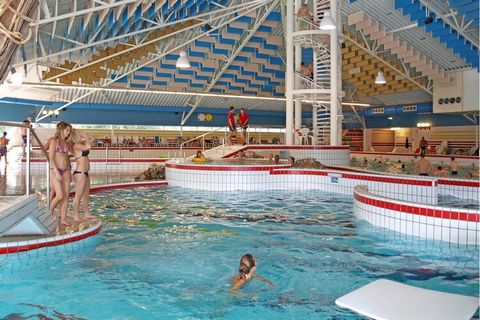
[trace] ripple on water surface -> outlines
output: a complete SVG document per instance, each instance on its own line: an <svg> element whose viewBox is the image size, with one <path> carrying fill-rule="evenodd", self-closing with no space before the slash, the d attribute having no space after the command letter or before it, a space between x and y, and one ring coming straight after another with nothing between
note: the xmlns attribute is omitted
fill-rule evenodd
<svg viewBox="0 0 480 320"><path fill-rule="evenodd" d="M92 196L92 207L105 223L96 244L89 245L73 254L61 254L52 250L32 263L20 263L19 272L4 272L0 287L0 315L8 319L23 319L33 315L67 319L138 319L143 318L186 319L363 319L357 315L335 306L334 299L376 279L385 278L430 289L478 296L478 248L421 240L378 229L355 219L352 213L352 200L333 194L325 194L317 191L299 192L274 191L264 192L204 192L166 187L154 187L103 192ZM254 254L258 263L257 273L275 283L273 288L256 279L234 294L229 292L229 280L236 273L241 255L248 252ZM27 255L10 258L30 261ZM0 259L2 271L7 264Z"/></svg>

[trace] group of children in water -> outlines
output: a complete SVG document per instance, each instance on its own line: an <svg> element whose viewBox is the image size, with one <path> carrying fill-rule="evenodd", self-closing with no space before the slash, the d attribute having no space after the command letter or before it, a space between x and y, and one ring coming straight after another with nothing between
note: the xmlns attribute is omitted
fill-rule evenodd
<svg viewBox="0 0 480 320"><path fill-rule="evenodd" d="M451 156L449 165L444 164L443 161L435 165L434 165L427 159L423 153L420 154L420 159L417 160L416 154L410 163L413 170L413 174L424 176L436 176L445 178L449 176L456 177L459 173L459 166L455 158ZM351 162L354 165L362 167L368 167L369 161L365 156L361 163L353 156ZM389 161L391 159L373 158L373 164L380 165L384 164L387 165L395 164ZM409 173L407 169L407 164L398 159L399 169L400 173ZM472 167L473 173L467 173L466 178L478 177L478 168L476 168L475 163L472 163Z"/></svg>
<svg viewBox="0 0 480 320"><path fill-rule="evenodd" d="M50 214L54 217L57 206L59 206L59 224L62 226L68 226L72 224L67 219L67 212L69 197L71 180L73 179L75 183L75 194L72 206L72 217L74 222L78 223L96 217L90 214L89 203L90 175L89 177L90 162L88 157L93 139L84 132L76 129L73 129L71 125L65 122L61 122L57 124L55 135L47 140L44 146L47 151L50 165L51 191ZM74 157L76 164L75 170L71 173L70 155ZM79 209L81 203L84 215L80 216Z"/></svg>

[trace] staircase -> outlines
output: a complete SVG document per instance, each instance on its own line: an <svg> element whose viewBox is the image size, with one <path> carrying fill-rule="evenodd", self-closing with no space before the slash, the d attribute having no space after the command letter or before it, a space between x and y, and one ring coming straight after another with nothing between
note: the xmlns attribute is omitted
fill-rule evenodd
<svg viewBox="0 0 480 320"><path fill-rule="evenodd" d="M318 103L314 105L314 112L315 116L313 124L313 129L314 141L316 145L324 145L329 144L330 138L330 110L328 106L323 104L318 104Z"/></svg>
<svg viewBox="0 0 480 320"><path fill-rule="evenodd" d="M363 130L357 129L350 129L345 132L343 136L343 145L349 145L351 151L363 151Z"/></svg>
<svg viewBox="0 0 480 320"><path fill-rule="evenodd" d="M223 145L204 151L204 155L208 158L215 160L223 158L225 156L245 148L245 146L241 145L236 145L230 146Z"/></svg>

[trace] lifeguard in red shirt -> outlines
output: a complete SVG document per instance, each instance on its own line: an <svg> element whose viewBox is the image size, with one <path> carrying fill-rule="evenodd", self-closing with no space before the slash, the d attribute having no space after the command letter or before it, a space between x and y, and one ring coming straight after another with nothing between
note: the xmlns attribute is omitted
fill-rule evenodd
<svg viewBox="0 0 480 320"><path fill-rule="evenodd" d="M242 131L243 141L244 141L243 145L245 145L247 140L247 131L249 123L249 116L247 112L246 112L244 108L241 108L240 111L239 116L240 126Z"/></svg>
<svg viewBox="0 0 480 320"><path fill-rule="evenodd" d="M234 112L234 108L232 105L229 109L229 111L227 119L228 126L230 131L227 137L227 145L231 146L232 144L233 146L232 140L232 136L234 136L236 132L236 126Z"/></svg>

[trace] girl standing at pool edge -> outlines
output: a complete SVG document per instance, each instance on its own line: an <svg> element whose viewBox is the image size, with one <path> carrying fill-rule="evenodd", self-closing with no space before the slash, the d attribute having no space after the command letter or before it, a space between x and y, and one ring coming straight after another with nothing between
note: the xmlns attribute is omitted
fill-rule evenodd
<svg viewBox="0 0 480 320"><path fill-rule="evenodd" d="M69 225L66 219L69 194L69 188L71 179L69 155L68 157L69 146L67 140L71 133L72 128L70 124L62 122L57 125L56 133L50 141L48 153L50 162L50 170L52 185L55 192L55 196L51 202L50 211L51 216L54 216L56 206L60 203L60 207L59 224L64 225Z"/></svg>

